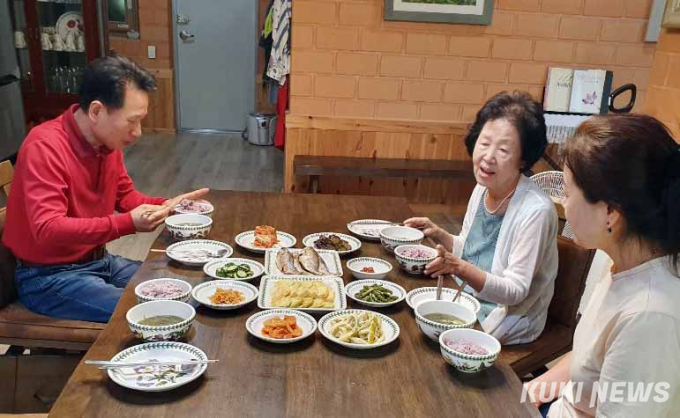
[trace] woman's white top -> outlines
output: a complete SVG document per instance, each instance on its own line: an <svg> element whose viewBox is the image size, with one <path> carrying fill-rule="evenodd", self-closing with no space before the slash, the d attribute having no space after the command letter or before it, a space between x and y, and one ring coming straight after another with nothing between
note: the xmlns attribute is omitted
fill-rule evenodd
<svg viewBox="0 0 680 418"><path fill-rule="evenodd" d="M575 332L571 362L569 382L556 402L551 406L548 418L591 417L641 418L646 417L680 417L680 279L671 273L668 257L653 260L631 269L603 279L596 286Z"/></svg>
<svg viewBox="0 0 680 418"><path fill-rule="evenodd" d="M475 296L499 305L486 318L481 324L484 331L494 336L503 344L518 344L534 341L542 332L546 322L549 305L553 295L558 266L557 240L558 218L553 202L531 179L522 175L506 211L496 245L491 272L487 272L485 285L481 292L473 292ZM453 252L460 258L477 209L485 194L486 187L477 185L471 195L460 235L453 237Z"/></svg>

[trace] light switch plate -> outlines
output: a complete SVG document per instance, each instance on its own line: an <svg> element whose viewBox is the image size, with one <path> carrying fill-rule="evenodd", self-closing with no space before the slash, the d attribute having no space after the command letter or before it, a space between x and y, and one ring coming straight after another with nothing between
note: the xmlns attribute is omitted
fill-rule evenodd
<svg viewBox="0 0 680 418"><path fill-rule="evenodd" d="M155 59L156 57L156 47L152 45L149 45L147 49L148 49L148 58L151 59Z"/></svg>

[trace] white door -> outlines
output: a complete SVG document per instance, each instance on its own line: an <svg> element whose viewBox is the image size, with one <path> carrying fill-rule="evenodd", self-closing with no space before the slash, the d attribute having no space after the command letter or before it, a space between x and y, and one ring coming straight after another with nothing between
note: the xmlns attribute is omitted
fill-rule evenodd
<svg viewBox="0 0 680 418"><path fill-rule="evenodd" d="M245 128L247 114L254 111L258 29L257 24L257 0L173 0L176 84L179 130L241 131Z"/></svg>

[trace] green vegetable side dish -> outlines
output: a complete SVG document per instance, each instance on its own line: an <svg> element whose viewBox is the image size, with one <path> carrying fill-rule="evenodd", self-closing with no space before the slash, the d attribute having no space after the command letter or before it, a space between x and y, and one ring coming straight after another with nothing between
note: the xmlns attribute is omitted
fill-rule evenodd
<svg viewBox="0 0 680 418"><path fill-rule="evenodd" d="M376 284L371 286L364 286L355 296L355 298L363 301L377 303L387 303L395 301L399 298L393 295L392 291L383 287L381 284Z"/></svg>
<svg viewBox="0 0 680 418"><path fill-rule="evenodd" d="M221 268L217 269L216 274L217 276L222 278L237 279L243 279L248 278L253 276L254 274L250 267L246 264L236 264L230 261Z"/></svg>

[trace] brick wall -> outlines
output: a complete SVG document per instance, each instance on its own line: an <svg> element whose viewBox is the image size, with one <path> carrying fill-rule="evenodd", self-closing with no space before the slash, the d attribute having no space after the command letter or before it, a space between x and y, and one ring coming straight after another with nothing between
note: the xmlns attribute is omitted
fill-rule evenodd
<svg viewBox="0 0 680 418"><path fill-rule="evenodd" d="M118 54L126 56L145 67L153 69L169 69L173 67L171 37L172 25L171 20L172 0L142 0L138 2L140 31L140 40L133 40L118 36L110 36L110 48L114 49ZM156 49L156 59L147 59L147 49L148 45L154 45Z"/></svg>
<svg viewBox="0 0 680 418"><path fill-rule="evenodd" d="M383 21L384 0L293 0L291 113L297 115L327 116L406 120L470 121L483 102L498 91L519 89L528 91L537 97L541 96L549 65L579 68L602 68L614 71L614 87L631 81L640 88L636 110L642 109L656 45L643 42L651 0L496 0L492 26L485 26Z"/></svg>
<svg viewBox="0 0 680 418"><path fill-rule="evenodd" d="M656 53L652 66L646 103L645 112L657 117L671 128L677 141L680 142L680 77L680 41L680 30L664 30L661 34Z"/></svg>

